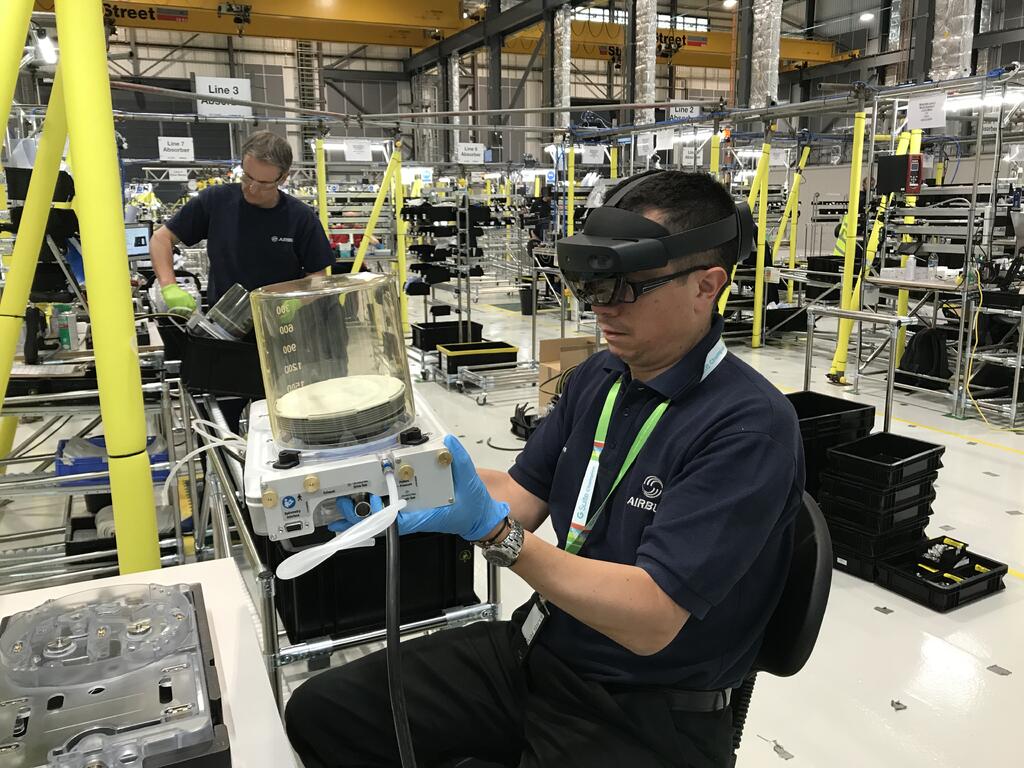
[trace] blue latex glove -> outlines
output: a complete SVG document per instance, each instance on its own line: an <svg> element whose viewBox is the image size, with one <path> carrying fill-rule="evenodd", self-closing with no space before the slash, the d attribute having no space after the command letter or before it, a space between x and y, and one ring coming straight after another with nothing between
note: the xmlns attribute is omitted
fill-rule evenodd
<svg viewBox="0 0 1024 768"><path fill-rule="evenodd" d="M453 457L452 465L455 499L453 504L420 511L401 511L398 516L399 530L402 535L420 532L435 532L455 534L468 541L475 541L483 538L499 525L510 513L507 503L494 501L476 471L471 458L457 438L449 434L443 441ZM337 507L344 519L330 524L329 529L337 532L344 531L360 520L354 513L354 505L349 497L339 497ZM383 508L380 498L371 495L371 511L376 512Z"/></svg>

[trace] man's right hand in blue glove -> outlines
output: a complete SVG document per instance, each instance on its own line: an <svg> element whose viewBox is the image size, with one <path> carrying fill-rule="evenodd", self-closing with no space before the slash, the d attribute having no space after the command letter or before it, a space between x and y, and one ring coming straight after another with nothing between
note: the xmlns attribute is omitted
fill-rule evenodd
<svg viewBox="0 0 1024 768"><path fill-rule="evenodd" d="M469 455L457 438L449 434L444 441L453 458L451 467L453 475L455 500L452 504L426 510L412 511L401 511L398 516L399 530L402 535L419 532L435 532L456 534L468 541L477 541L492 535L510 513L508 504L493 499L478 474ZM338 532L345 530L360 520L355 514L351 500L345 496L337 500L337 508L344 518L329 525L330 530ZM371 495L371 511L376 512L383 508L379 498Z"/></svg>

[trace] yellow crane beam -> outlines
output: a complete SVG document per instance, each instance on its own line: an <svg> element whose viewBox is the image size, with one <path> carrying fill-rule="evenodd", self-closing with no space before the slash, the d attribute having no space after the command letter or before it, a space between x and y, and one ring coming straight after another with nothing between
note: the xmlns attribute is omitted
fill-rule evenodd
<svg viewBox="0 0 1024 768"><path fill-rule="evenodd" d="M233 14L218 13L219 0L170 0L166 3L137 0L103 1L104 21L116 26L236 35L241 30L247 36L423 47L436 41L441 35L461 29L464 25L458 0L389 0L383 3L360 2L356 0L246 0L251 7L249 22L238 24ZM36 0L36 11L53 11L53 0Z"/></svg>
<svg viewBox="0 0 1024 768"><path fill-rule="evenodd" d="M693 32L661 27L657 33L658 46L678 48L670 60L676 66L697 66L728 69L735 48L731 32L717 31ZM574 21L572 25L572 54L574 58L603 60L616 59L621 61L623 50L623 26L617 24ZM782 37L780 45L780 61L814 64L830 62L848 57L848 52L841 55L835 43L794 37ZM535 25L505 40L504 52L530 55L542 33L542 25ZM667 57L659 60L667 64Z"/></svg>

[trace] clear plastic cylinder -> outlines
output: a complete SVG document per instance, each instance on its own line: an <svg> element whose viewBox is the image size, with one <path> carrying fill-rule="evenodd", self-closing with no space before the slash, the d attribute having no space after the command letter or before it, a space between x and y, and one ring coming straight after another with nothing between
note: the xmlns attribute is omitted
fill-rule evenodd
<svg viewBox="0 0 1024 768"><path fill-rule="evenodd" d="M237 339L243 339L252 329L253 323L249 293L244 287L236 283L229 288L212 308L207 312L207 319L217 324L231 336Z"/></svg>
<svg viewBox="0 0 1024 768"><path fill-rule="evenodd" d="M280 447L304 450L315 450L348 446L388 437L410 426L415 416L411 383L401 328L398 291L393 276L365 274L314 277L265 287L252 292L250 297L273 436Z"/></svg>

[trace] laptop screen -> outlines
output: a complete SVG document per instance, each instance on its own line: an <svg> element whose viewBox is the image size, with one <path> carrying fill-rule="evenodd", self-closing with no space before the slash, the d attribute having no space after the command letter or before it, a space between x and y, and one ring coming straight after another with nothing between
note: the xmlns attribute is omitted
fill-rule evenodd
<svg viewBox="0 0 1024 768"><path fill-rule="evenodd" d="M125 226L127 254L129 257L134 256L149 256L150 248L151 224L133 224Z"/></svg>

